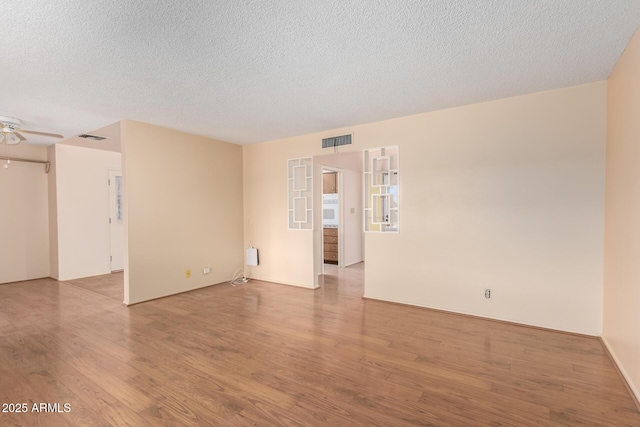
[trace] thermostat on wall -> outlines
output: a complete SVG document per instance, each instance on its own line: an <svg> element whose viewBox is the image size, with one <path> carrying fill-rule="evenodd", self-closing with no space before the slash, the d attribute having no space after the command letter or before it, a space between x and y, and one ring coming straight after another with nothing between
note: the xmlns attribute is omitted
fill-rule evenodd
<svg viewBox="0 0 640 427"><path fill-rule="evenodd" d="M259 262L258 257L258 252L257 248L251 247L246 249L246 262L248 266L258 266Z"/></svg>

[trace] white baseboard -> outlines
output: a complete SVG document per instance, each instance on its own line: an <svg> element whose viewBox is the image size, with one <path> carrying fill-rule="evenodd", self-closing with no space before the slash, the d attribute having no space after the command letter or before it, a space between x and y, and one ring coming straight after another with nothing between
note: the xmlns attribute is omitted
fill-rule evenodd
<svg viewBox="0 0 640 427"><path fill-rule="evenodd" d="M290 282L274 280L269 279L269 280L252 277L251 279L253 280L271 283L273 284L277 284L302 288L309 289L316 289L320 287L318 286L308 285Z"/></svg>
<svg viewBox="0 0 640 427"><path fill-rule="evenodd" d="M559 328L554 326L532 322L525 322L508 318L504 318L496 316L490 316L486 314L464 311L455 310L448 308L420 304L375 296L366 294L366 288L364 298L416 307L429 309L448 313L468 316L520 325L538 328L572 334L592 337L596 338L600 336L599 332L584 331L568 328Z"/></svg>
<svg viewBox="0 0 640 427"><path fill-rule="evenodd" d="M626 382L628 387L634 396L636 405L640 411L640 394L634 383L632 382L630 377L624 368L615 352L605 337L601 335L601 339L606 348L614 362L617 368L623 377Z"/></svg>

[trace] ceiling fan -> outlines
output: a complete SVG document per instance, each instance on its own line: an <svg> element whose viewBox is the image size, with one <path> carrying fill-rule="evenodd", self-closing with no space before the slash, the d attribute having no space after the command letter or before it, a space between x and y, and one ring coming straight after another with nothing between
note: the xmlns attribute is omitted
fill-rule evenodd
<svg viewBox="0 0 640 427"><path fill-rule="evenodd" d="M15 145L27 139L21 133L57 138L64 138L63 135L51 133L28 130L21 128L22 124L22 121L16 118L5 116L0 116L0 144Z"/></svg>

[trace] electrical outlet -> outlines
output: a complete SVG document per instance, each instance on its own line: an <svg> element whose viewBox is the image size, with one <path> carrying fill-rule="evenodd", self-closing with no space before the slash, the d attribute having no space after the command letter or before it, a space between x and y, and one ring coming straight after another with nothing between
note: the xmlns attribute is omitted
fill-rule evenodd
<svg viewBox="0 0 640 427"><path fill-rule="evenodd" d="M485 289L485 297L486 299L490 299L491 297L491 289Z"/></svg>
<svg viewBox="0 0 640 427"><path fill-rule="evenodd" d="M206 267L204 268L203 269L203 274L209 274L211 273L211 269L210 267Z"/></svg>
<svg viewBox="0 0 640 427"><path fill-rule="evenodd" d="M186 269L185 274L185 278L190 278L191 276L191 271L190 269Z"/></svg>

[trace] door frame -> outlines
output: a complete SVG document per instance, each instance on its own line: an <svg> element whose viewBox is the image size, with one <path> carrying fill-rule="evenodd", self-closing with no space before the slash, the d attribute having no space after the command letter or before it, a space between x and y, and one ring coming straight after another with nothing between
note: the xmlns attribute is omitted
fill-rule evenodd
<svg viewBox="0 0 640 427"><path fill-rule="evenodd" d="M124 229L124 207L122 212L123 220L122 228L123 226L122 247L123 267L120 269L113 269L113 263L112 259L113 255L112 226L111 222L107 223L108 227L109 255L108 265L111 272L117 272L124 271L125 246ZM108 199L108 213L107 218L111 221L112 209L112 195L111 193L112 189L111 185L115 185L111 181L112 173L117 174L123 179L123 173L121 169L107 169L107 175L108 183L107 187ZM121 181L122 201L124 204L124 183Z"/></svg>
<svg viewBox="0 0 640 427"><path fill-rule="evenodd" d="M339 172L338 176L339 224L344 224L345 215L344 186L344 169L330 166L324 165L321 158L324 154L318 154L313 156L313 221L314 225L313 232L313 275L314 279L313 288L316 289L320 287L320 276L324 274L322 211L322 170L328 170ZM338 267L344 267L344 235L342 235L344 228L339 226L339 256ZM366 262L365 240L367 234L363 232L361 237L362 253L362 261ZM359 149L337 154L345 154L353 152L358 152L364 155L365 149ZM360 192L360 196L364 203L364 180ZM365 215L361 209L360 215Z"/></svg>

